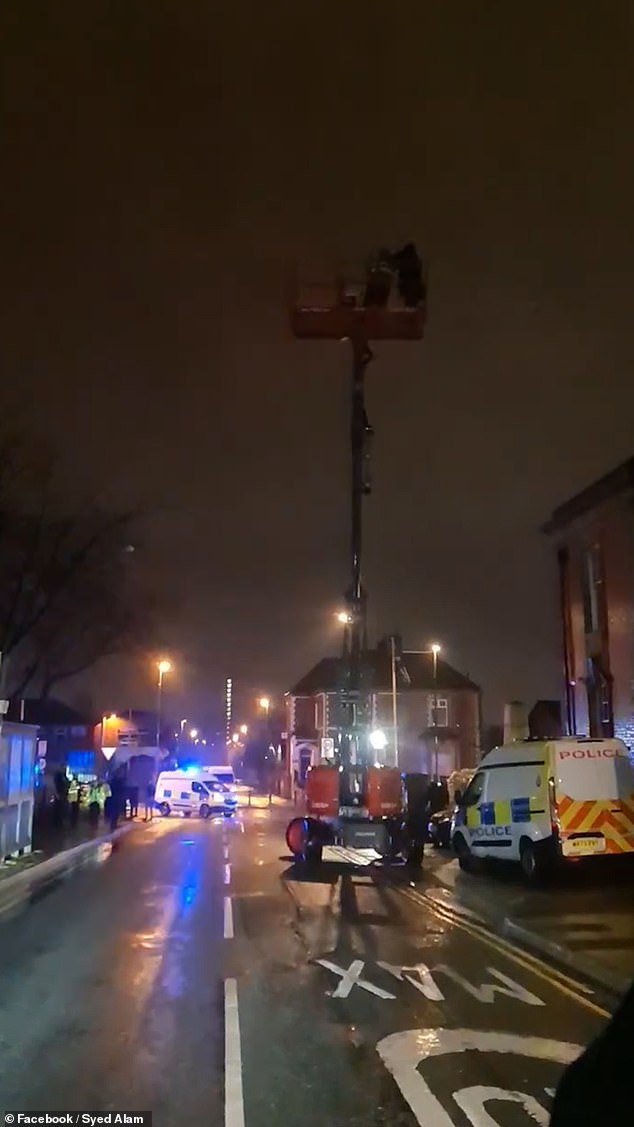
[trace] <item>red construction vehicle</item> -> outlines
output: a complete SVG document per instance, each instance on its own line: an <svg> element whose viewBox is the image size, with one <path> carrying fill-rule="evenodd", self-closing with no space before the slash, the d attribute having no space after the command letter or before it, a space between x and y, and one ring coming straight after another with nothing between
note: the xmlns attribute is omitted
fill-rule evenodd
<svg viewBox="0 0 634 1127"><path fill-rule="evenodd" d="M342 666L340 739L334 761L310 768L306 781L306 816L293 818L287 829L286 842L295 859L320 861L324 846L336 845L386 858L403 856L410 860L421 854L425 828L421 807L421 787L412 776L409 786L404 785L398 766L379 766L370 739L370 687L364 660L367 649L366 595L361 582L362 501L371 491L369 468L370 447L373 434L365 409L365 371L373 356L368 343L373 340L417 340L422 338L425 318L425 288L420 260L412 243L396 253L380 251L367 270L363 284L352 287L339 278L327 298L321 286L318 298L300 294L292 307L292 330L299 339L349 340L352 347L351 412L350 425L351 461L351 586L346 594L347 608Z"/></svg>

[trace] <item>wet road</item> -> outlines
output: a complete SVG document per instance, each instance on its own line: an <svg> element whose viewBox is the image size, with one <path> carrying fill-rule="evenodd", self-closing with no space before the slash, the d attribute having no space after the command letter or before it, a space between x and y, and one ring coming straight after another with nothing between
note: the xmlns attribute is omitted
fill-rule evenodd
<svg viewBox="0 0 634 1127"><path fill-rule="evenodd" d="M0 1112L7 1109L152 1109L157 1127L187 1122L242 1127L353 1125L520 1127L547 1124L551 1094L563 1067L605 1023L601 1003L503 944L424 906L417 890L375 881L369 871L344 872L335 865L324 865L315 879L308 879L283 858L283 812L252 810L236 821L166 820L130 834L112 855L70 877L16 917L0 923Z"/></svg>

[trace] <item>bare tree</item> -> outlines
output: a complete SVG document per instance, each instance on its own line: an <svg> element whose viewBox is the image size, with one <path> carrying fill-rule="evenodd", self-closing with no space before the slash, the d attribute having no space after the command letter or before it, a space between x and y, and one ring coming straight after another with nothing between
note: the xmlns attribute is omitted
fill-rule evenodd
<svg viewBox="0 0 634 1127"><path fill-rule="evenodd" d="M102 657L133 649L149 629L148 607L135 569L131 567L131 543L137 533L140 512L112 512L89 505L75 511L62 504L55 486L52 459L22 437L0 436L0 651L3 655L3 695L18 695L34 689L47 695L56 683L87 669Z"/></svg>

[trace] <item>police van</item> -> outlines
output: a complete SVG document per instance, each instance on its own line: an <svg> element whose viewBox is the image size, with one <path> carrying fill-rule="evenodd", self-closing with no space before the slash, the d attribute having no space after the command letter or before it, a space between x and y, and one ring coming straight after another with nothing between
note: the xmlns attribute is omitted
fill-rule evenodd
<svg viewBox="0 0 634 1127"><path fill-rule="evenodd" d="M452 842L462 870L470 870L476 858L496 858L519 862L527 879L534 882L548 875L560 861L571 862L598 856L634 855L634 769L627 746L619 739L572 738L518 741L491 751L483 759L455 811L452 824Z"/></svg>
<svg viewBox="0 0 634 1127"><path fill-rule="evenodd" d="M236 811L237 801L228 788L221 782L210 777L204 769L191 768L161 772L158 777L155 793L155 802L161 814L166 817L173 812L189 816L193 813L207 819L213 812L221 812L228 816Z"/></svg>

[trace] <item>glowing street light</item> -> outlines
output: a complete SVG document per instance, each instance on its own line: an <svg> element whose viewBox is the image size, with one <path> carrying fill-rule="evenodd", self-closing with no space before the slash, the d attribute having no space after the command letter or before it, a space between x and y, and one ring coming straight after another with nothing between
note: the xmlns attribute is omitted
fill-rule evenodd
<svg viewBox="0 0 634 1127"><path fill-rule="evenodd" d="M194 728L192 728L189 733L190 737L192 740L196 740L199 734L198 729Z"/></svg>
<svg viewBox="0 0 634 1127"><path fill-rule="evenodd" d="M158 675L157 692L157 712L156 735L156 743L157 751L160 747L161 714L162 708L162 692L164 675L172 671L172 662L164 658L157 662Z"/></svg>
<svg viewBox="0 0 634 1127"><path fill-rule="evenodd" d="M259 699L259 707L268 715L270 710L271 704L270 698L264 696Z"/></svg>
<svg viewBox="0 0 634 1127"><path fill-rule="evenodd" d="M238 744L240 740L240 738L239 733L235 732L232 736L232 741L234 745Z"/></svg>
<svg viewBox="0 0 634 1127"><path fill-rule="evenodd" d="M240 726L240 733L245 737L248 733L248 727L245 723Z"/></svg>
<svg viewBox="0 0 634 1127"><path fill-rule="evenodd" d="M384 731L380 729L377 729L370 732L369 738L372 749L376 751L380 751L385 750L387 743L387 737Z"/></svg>
<svg viewBox="0 0 634 1127"><path fill-rule="evenodd" d="M352 615L346 611L341 611L336 613L336 618L339 623L343 625L349 625L352 623L353 619Z"/></svg>

